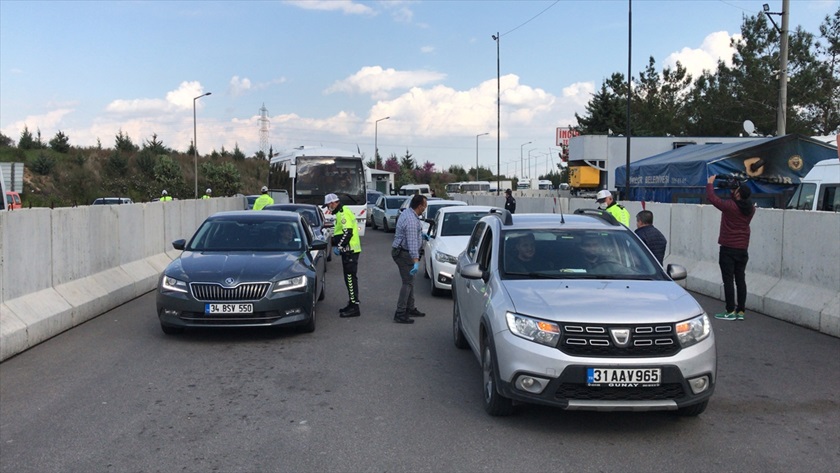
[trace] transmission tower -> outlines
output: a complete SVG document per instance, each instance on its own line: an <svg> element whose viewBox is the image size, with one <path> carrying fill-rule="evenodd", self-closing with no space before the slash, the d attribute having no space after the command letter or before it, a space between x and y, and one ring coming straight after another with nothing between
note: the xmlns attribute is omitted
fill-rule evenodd
<svg viewBox="0 0 840 473"><path fill-rule="evenodd" d="M268 118L268 111L264 104L260 109L260 116L259 120L260 128L260 150L267 159L272 158L268 155L269 151L269 126L270 122Z"/></svg>

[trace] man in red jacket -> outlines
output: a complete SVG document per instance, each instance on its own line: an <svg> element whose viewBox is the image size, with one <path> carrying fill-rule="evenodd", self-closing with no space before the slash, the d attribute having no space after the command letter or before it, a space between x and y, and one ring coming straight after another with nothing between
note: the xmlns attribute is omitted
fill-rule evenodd
<svg viewBox="0 0 840 473"><path fill-rule="evenodd" d="M715 318L726 320L744 320L745 305L747 293L747 288L745 278L745 271L748 260L748 251L750 235L750 222L755 213L755 208L750 198L751 192L747 184L741 183L735 188L730 190L730 200L723 200L715 195L713 185L716 175L711 175L708 179L706 187L706 195L712 205L722 212L718 242L720 246L719 259L724 289L726 312L715 315ZM737 305L736 302L736 286L737 288Z"/></svg>

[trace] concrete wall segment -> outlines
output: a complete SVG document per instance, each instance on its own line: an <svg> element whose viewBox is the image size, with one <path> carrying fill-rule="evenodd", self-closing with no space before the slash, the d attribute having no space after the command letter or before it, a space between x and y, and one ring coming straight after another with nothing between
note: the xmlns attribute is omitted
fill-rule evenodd
<svg viewBox="0 0 840 473"><path fill-rule="evenodd" d="M4 217L4 227L2 233L4 257L1 270L3 274L2 300L7 301L52 287L52 266L53 256L51 219L53 210L47 209L28 209L21 211L8 212Z"/></svg>
<svg viewBox="0 0 840 473"><path fill-rule="evenodd" d="M793 211L784 211L783 240L781 251L783 258L781 268L781 278L800 281L835 291L840 293L840 213Z"/></svg>

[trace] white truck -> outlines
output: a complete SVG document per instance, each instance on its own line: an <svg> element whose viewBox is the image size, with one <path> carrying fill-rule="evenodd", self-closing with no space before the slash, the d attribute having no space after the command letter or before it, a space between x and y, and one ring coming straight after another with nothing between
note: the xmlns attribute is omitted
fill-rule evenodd
<svg viewBox="0 0 840 473"><path fill-rule="evenodd" d="M840 212L840 158L819 161L804 177L787 205L787 209Z"/></svg>

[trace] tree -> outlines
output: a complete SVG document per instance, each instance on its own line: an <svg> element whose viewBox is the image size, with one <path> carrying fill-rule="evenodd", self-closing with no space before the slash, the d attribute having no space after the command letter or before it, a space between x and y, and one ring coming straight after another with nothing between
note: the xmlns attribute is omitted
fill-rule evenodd
<svg viewBox="0 0 840 473"><path fill-rule="evenodd" d="M162 187L162 189L168 189L170 194L178 193L183 184L183 176L179 165L168 156L163 155L159 157L158 161L154 168L155 179Z"/></svg>
<svg viewBox="0 0 840 473"><path fill-rule="evenodd" d="M468 175L466 170L462 166L458 165L451 165L447 172L453 175L453 180L449 182L462 182L468 180Z"/></svg>
<svg viewBox="0 0 840 473"><path fill-rule="evenodd" d="M809 63L810 69L805 71L801 75L810 80L801 86L801 90L810 93L804 94L801 107L795 111L797 118L807 124L813 134L828 135L840 131L840 6L832 16L826 16L819 28L820 34L819 40L813 46L813 63Z"/></svg>
<svg viewBox="0 0 840 473"><path fill-rule="evenodd" d="M413 171L417 167L411 153L407 149L404 156L400 158L400 168L404 171Z"/></svg>
<svg viewBox="0 0 840 473"><path fill-rule="evenodd" d="M14 142L13 139L7 136L2 133L0 133L0 147L10 147L14 146Z"/></svg>
<svg viewBox="0 0 840 473"><path fill-rule="evenodd" d="M139 147L135 145L131 139L128 135L123 133L121 128L118 133L115 137L115 150L123 152L132 153L138 151Z"/></svg>
<svg viewBox="0 0 840 473"><path fill-rule="evenodd" d="M70 150L69 139L63 132L59 130L53 139L50 140L49 145L51 149L59 153L66 153Z"/></svg>
<svg viewBox="0 0 840 473"><path fill-rule="evenodd" d="M622 131L626 128L626 101L621 94L626 87L622 85L625 77L619 73L614 73L611 77L603 82L600 89L586 105L586 114L582 117L575 113L578 124L581 134L604 134Z"/></svg>
<svg viewBox="0 0 840 473"><path fill-rule="evenodd" d="M153 133L151 140L146 140L143 145L142 151L146 152L151 155L161 155L170 154L172 150L164 146L162 142L158 140L156 133Z"/></svg>
<svg viewBox="0 0 840 473"><path fill-rule="evenodd" d="M240 149L238 146L238 141L237 143L236 141L234 150L232 154L232 157L234 161L242 161L245 159L245 155Z"/></svg>
<svg viewBox="0 0 840 473"><path fill-rule="evenodd" d="M27 126L25 125L18 143L18 148L24 150L36 149L35 141L31 132L29 131Z"/></svg>

